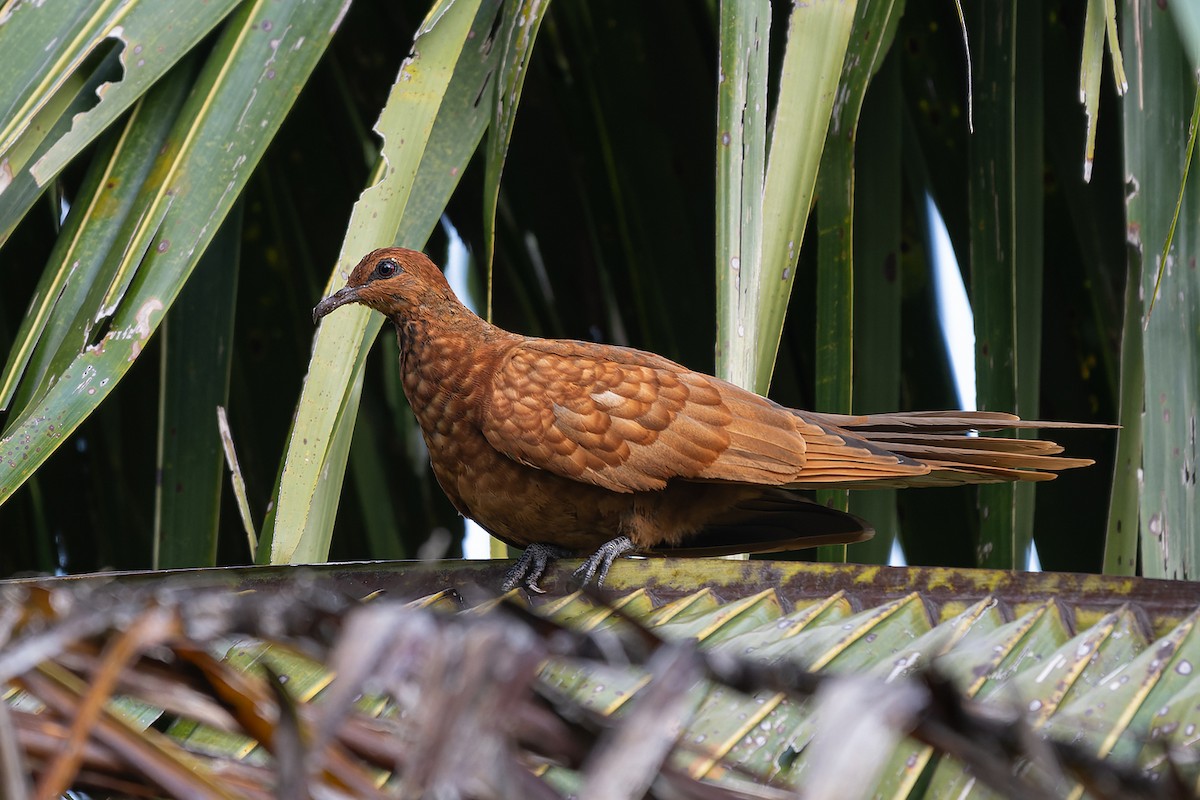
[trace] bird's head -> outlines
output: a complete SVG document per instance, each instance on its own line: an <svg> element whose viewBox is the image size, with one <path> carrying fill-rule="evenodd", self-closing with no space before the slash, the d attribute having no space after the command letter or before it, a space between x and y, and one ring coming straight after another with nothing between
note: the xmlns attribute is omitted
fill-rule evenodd
<svg viewBox="0 0 1200 800"><path fill-rule="evenodd" d="M313 310L314 323L341 305L360 303L386 315L402 314L422 305L432 306L447 302L458 302L441 271L424 253L402 248L380 248L365 256L352 271L345 287L321 301Z"/></svg>

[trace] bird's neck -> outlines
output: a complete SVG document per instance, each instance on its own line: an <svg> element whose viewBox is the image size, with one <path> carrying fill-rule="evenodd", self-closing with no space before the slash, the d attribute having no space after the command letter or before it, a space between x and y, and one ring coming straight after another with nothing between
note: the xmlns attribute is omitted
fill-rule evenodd
<svg viewBox="0 0 1200 800"><path fill-rule="evenodd" d="M427 433L449 417L459 418L478 406L479 394L487 390L484 379L492 374L495 364L520 337L489 324L458 302L435 307L423 307L416 313L392 316L399 339L401 376L407 398L422 427Z"/></svg>

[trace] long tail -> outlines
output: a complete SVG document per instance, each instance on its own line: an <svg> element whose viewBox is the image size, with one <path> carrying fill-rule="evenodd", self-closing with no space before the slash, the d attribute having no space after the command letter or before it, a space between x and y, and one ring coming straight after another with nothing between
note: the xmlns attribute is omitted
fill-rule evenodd
<svg viewBox="0 0 1200 800"><path fill-rule="evenodd" d="M1064 448L1052 441L984 436L990 432L1019 429L1099 429L1117 427L1111 425L1023 420L1014 415L994 412L946 411L926 412L905 412L865 415L843 415L796 411L801 418L851 440L863 440L871 450L885 450L929 468L929 472L858 483L862 488L931 486L1051 480L1058 471L1094 464L1090 459L1061 456Z"/></svg>

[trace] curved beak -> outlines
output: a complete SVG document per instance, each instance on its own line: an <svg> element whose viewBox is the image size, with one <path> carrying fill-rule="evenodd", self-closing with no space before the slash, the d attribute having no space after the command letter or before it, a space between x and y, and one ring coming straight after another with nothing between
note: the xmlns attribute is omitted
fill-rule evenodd
<svg viewBox="0 0 1200 800"><path fill-rule="evenodd" d="M358 301L358 287L347 286L322 300L313 310L313 320L315 324L322 318L340 306Z"/></svg>

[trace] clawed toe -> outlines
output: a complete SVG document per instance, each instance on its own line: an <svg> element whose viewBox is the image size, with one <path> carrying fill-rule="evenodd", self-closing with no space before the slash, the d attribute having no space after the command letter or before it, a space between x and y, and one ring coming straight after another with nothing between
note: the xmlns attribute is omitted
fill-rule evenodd
<svg viewBox="0 0 1200 800"><path fill-rule="evenodd" d="M635 549L629 537L621 536L607 542L588 558L583 563L572 575L583 585L587 585L595 577L595 584L598 588L602 586L615 559Z"/></svg>
<svg viewBox="0 0 1200 800"><path fill-rule="evenodd" d="M529 591L541 594L545 592L537 583L544 573L550 561L569 555L569 551L552 545L533 543L526 548L516 563L508 571L501 586L502 590L507 592L518 586L522 586Z"/></svg>
<svg viewBox="0 0 1200 800"><path fill-rule="evenodd" d="M570 551L553 545L534 543L526 548L518 560L507 572L500 588L507 593L518 586L539 594L545 592L538 584L550 562L571 555ZM607 542L585 560L573 574L580 584L587 585L594 580L597 587L602 586L614 561L621 556L634 550L634 546L628 536L621 536Z"/></svg>

